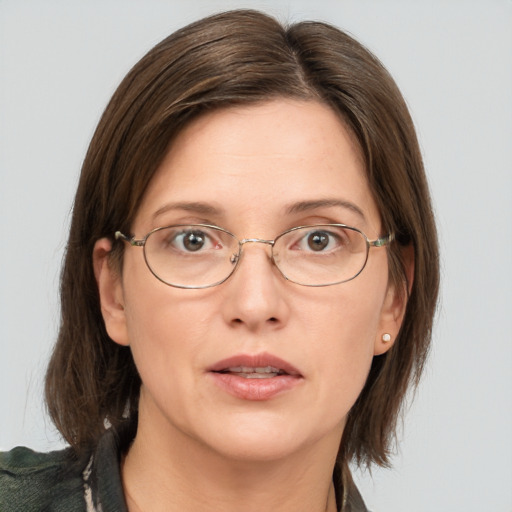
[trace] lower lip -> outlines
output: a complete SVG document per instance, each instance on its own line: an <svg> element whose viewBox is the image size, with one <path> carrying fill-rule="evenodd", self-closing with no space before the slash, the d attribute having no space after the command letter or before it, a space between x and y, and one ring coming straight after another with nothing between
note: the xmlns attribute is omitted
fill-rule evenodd
<svg viewBox="0 0 512 512"><path fill-rule="evenodd" d="M285 375L281 375L269 378L259 378L250 379L226 373L209 372L217 386L228 393L243 400L260 401L268 400L284 392L292 389L299 384L302 379L300 376Z"/></svg>

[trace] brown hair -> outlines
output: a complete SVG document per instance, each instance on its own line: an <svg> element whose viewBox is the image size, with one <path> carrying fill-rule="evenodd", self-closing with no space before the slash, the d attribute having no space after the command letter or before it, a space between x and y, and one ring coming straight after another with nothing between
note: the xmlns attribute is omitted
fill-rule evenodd
<svg viewBox="0 0 512 512"><path fill-rule="evenodd" d="M105 429L105 419L116 428L126 421L136 424L140 380L129 349L112 342L106 332L100 309L98 292L92 268L92 250L98 238L111 237L117 229L128 233L147 186L176 134L192 119L211 109L283 97L321 100L338 113L358 139L365 161L369 184L382 216L383 229L396 233L396 241L389 246L390 276L402 286L405 281L402 247L414 247L415 271L402 328L392 349L382 356L375 357L364 389L350 413L339 451L339 461L386 464L399 412L408 388L419 380L428 350L437 297L439 276L437 239L427 183L412 121L399 90L380 62L366 49L346 33L321 22L301 22L285 27L271 17L257 11L239 10L214 15L194 23L172 34L143 57L123 80L103 114L86 155L75 200L68 244L61 279L61 324L58 339L47 371L46 398L50 415L65 439L79 450L93 445ZM114 243L113 255L122 262L122 243Z"/></svg>

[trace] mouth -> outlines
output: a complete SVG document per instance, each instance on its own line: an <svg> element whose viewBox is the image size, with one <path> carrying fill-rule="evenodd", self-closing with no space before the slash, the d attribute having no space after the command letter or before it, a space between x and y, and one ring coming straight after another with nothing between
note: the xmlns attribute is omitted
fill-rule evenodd
<svg viewBox="0 0 512 512"><path fill-rule="evenodd" d="M264 353L255 355L237 355L218 362L208 369L209 374L220 389L240 399L260 401L268 400L284 392L295 388L303 379L301 373L289 363L271 354Z"/></svg>
<svg viewBox="0 0 512 512"><path fill-rule="evenodd" d="M246 354L236 355L226 359L219 361L209 368L207 371L224 374L229 374L245 378L261 379L279 377L277 376L289 375L295 377L301 377L301 373L292 365L286 361L271 354L265 353L252 355Z"/></svg>
<svg viewBox="0 0 512 512"><path fill-rule="evenodd" d="M244 378L249 379L262 379L271 378L275 377L279 375L289 375L284 370L270 366L262 367L258 367L238 366L236 367L230 367L226 369L219 372L220 373L233 375Z"/></svg>

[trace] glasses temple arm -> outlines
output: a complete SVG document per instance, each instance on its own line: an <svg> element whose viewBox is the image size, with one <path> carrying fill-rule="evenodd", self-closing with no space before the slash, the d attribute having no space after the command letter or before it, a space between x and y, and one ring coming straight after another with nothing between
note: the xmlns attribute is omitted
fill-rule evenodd
<svg viewBox="0 0 512 512"><path fill-rule="evenodd" d="M138 240L134 238L136 237L131 237L131 238L119 231L116 231L114 236L116 240L122 240L128 243L133 246L143 246L145 241L143 240Z"/></svg>
<svg viewBox="0 0 512 512"><path fill-rule="evenodd" d="M370 246L379 247L387 245L396 238L395 237L393 232L389 234L374 240L370 240L369 242Z"/></svg>

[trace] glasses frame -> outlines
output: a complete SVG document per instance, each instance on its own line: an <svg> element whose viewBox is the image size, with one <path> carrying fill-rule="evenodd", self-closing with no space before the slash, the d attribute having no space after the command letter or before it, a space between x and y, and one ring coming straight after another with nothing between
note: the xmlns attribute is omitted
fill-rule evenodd
<svg viewBox="0 0 512 512"><path fill-rule="evenodd" d="M142 247L144 258L146 265L152 274L160 281L169 286L182 289L205 289L220 285L229 279L238 267L242 257L243 246L248 243L262 243L271 246L271 261L283 277L288 281L302 286L313 287L322 287L335 285L350 281L356 278L364 269L367 263L371 247L382 247L390 244L394 239L394 233L390 233L376 239L370 240L363 231L354 227L339 223L323 223L325 224L302 225L291 228L281 233L274 239L270 240L255 238L245 238L241 240L229 231L219 226L208 224L176 224L158 227L150 231L142 238L137 239L135 236L129 236L124 234L120 231L116 231L114 236L116 240L120 240L128 243L134 247ZM172 284L167 282L157 275L151 267L148 261L146 251L146 243L148 239L153 233L170 228L181 228L179 227L208 228L223 232L229 235L238 242L238 252L233 257L234 266L230 273L224 278L212 284L199 286L182 285ZM308 284L296 281L290 278L283 272L274 259L273 249L276 242L282 237L291 232L306 228L308 229L317 228L335 227L352 230L362 235L366 243L366 254L364 263L359 271L355 275L350 278L332 283L322 284Z"/></svg>

